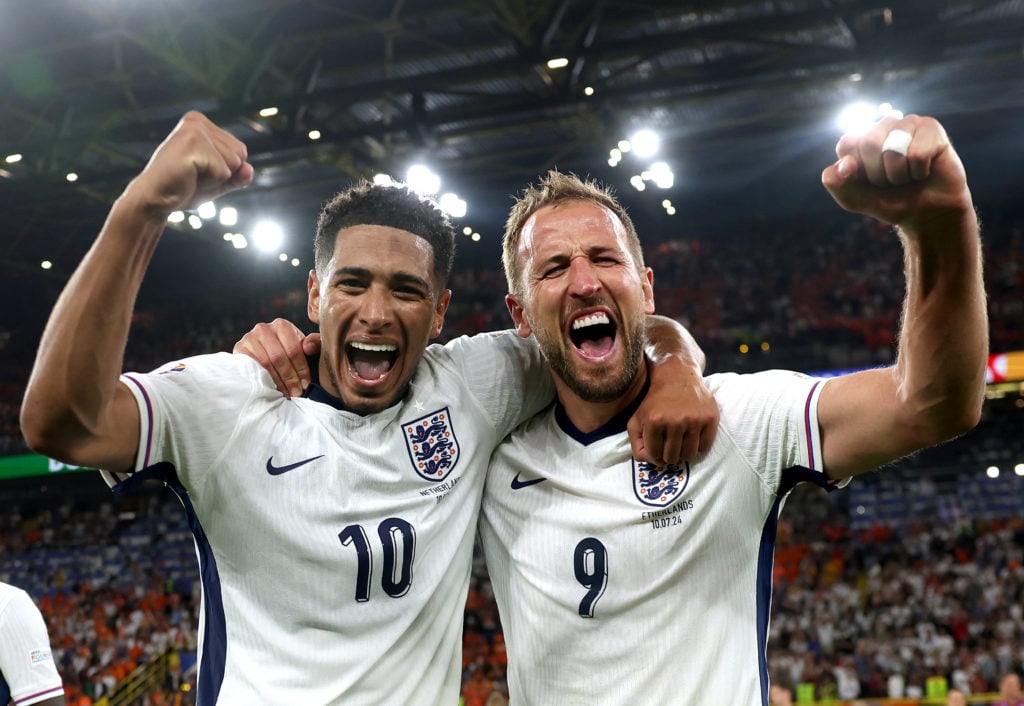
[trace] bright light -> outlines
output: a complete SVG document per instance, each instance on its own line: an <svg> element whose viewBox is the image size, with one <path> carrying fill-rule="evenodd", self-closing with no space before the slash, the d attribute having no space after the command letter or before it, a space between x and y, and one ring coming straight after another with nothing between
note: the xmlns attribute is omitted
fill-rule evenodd
<svg viewBox="0 0 1024 706"><path fill-rule="evenodd" d="M215 205L212 201L201 203L196 210L197 215L204 220L209 220L217 215L217 209Z"/></svg>
<svg viewBox="0 0 1024 706"><path fill-rule="evenodd" d="M66 173L65 179L70 183L75 183L79 178L79 174L72 172Z"/></svg>
<svg viewBox="0 0 1024 706"><path fill-rule="evenodd" d="M1018 476L1024 476L1024 463L1019 463L1014 466L1014 473Z"/></svg>
<svg viewBox="0 0 1024 706"><path fill-rule="evenodd" d="M231 234L231 243L235 249L242 249L247 248L248 242L244 235L240 233Z"/></svg>
<svg viewBox="0 0 1024 706"><path fill-rule="evenodd" d="M630 178L630 183L636 190L640 191L644 191L646 187L643 177L640 175L635 175Z"/></svg>
<svg viewBox="0 0 1024 706"><path fill-rule="evenodd" d="M233 241L235 234L234 234L230 232L227 232L223 233L223 240L230 242Z"/></svg>
<svg viewBox="0 0 1024 706"><path fill-rule="evenodd" d="M671 207L672 203L670 199L664 199L661 203L662 207L667 209Z"/></svg>
<svg viewBox="0 0 1024 706"><path fill-rule="evenodd" d="M666 213L671 216L675 215L677 211L675 207L674 206L670 206L666 208Z"/></svg>
<svg viewBox="0 0 1024 706"><path fill-rule="evenodd" d="M463 229L463 234L467 236L471 235L473 231L473 229L469 226L465 226Z"/></svg>
<svg viewBox="0 0 1024 706"><path fill-rule="evenodd" d="M462 218L466 216L467 210L467 202L459 197L455 194L450 192L442 195L439 199L438 204L441 209L450 216L454 218Z"/></svg>
<svg viewBox="0 0 1024 706"><path fill-rule="evenodd" d="M617 161L621 160L623 155L622 151L618 147L611 149L609 154L611 158Z"/></svg>
<svg viewBox="0 0 1024 706"><path fill-rule="evenodd" d="M569 63L569 59L564 57L560 57L556 58L553 58L547 61L547 67L550 69L559 69L567 67Z"/></svg>
<svg viewBox="0 0 1024 706"><path fill-rule="evenodd" d="M254 247L263 252L271 252L277 250L281 245L284 239L283 231L278 224L270 221L261 221L254 226L252 230L251 235Z"/></svg>
<svg viewBox="0 0 1024 706"><path fill-rule="evenodd" d="M850 74L848 78L852 82L859 82L863 80L863 75L858 72Z"/></svg>
<svg viewBox="0 0 1024 706"><path fill-rule="evenodd" d="M594 88L590 86L586 86L583 91L586 96L592 96L594 93Z"/></svg>
<svg viewBox="0 0 1024 706"><path fill-rule="evenodd" d="M237 224L238 218L238 213L236 208L228 206L221 208L219 215L219 223L226 226L233 226Z"/></svg>
<svg viewBox="0 0 1024 706"><path fill-rule="evenodd" d="M632 149L632 145L629 140L620 140L617 145L617 148L623 153L629 153Z"/></svg>
<svg viewBox="0 0 1024 706"><path fill-rule="evenodd" d="M308 138L313 141L319 140L322 136L320 130L310 130L307 134Z"/></svg>
<svg viewBox="0 0 1024 706"><path fill-rule="evenodd" d="M41 268L45 270L48 270L52 268L52 262L48 260L45 260L40 263Z"/></svg>
<svg viewBox="0 0 1024 706"><path fill-rule="evenodd" d="M289 258L287 254L283 252L278 255L278 257L279 261L283 262L287 262Z"/></svg>
<svg viewBox="0 0 1024 706"><path fill-rule="evenodd" d="M417 193L424 195L432 195L437 194L440 189L441 182L440 177L423 164L417 164L412 166L408 169L406 180L410 188Z"/></svg>
<svg viewBox="0 0 1024 706"><path fill-rule="evenodd" d="M645 129L639 131L633 135L630 141L634 152L639 158L647 158L652 156L658 152L660 145L660 139L653 131Z"/></svg>
<svg viewBox="0 0 1024 706"><path fill-rule="evenodd" d="M986 470L986 476L992 479L998 478L1000 474L1000 469L996 466L989 466Z"/></svg>
<svg viewBox="0 0 1024 706"><path fill-rule="evenodd" d="M471 235L471 239L475 242L478 242L481 238L481 237L480 233L476 232L475 232Z"/></svg>
<svg viewBox="0 0 1024 706"><path fill-rule="evenodd" d="M23 158L23 155L19 153L15 153L9 155L5 157L5 163L12 164L20 162Z"/></svg>
<svg viewBox="0 0 1024 706"><path fill-rule="evenodd" d="M836 123L843 134L857 135L863 133L882 117L890 117L903 118L903 112L896 109L889 103L883 103L877 106L861 101L849 105L841 111L837 118Z"/></svg>
<svg viewBox="0 0 1024 706"><path fill-rule="evenodd" d="M259 116L264 118L276 116L279 112L279 109L276 107L268 107L260 110L259 112Z"/></svg>
<svg viewBox="0 0 1024 706"><path fill-rule="evenodd" d="M670 189L674 184L674 175L669 165L665 162L654 162L650 168L650 178L660 189Z"/></svg>
<svg viewBox="0 0 1024 706"><path fill-rule="evenodd" d="M194 214L190 214L187 219L190 226L195 230L201 229L203 224L201 219L198 215Z"/></svg>
<svg viewBox="0 0 1024 706"><path fill-rule="evenodd" d="M390 175L383 173L379 173L374 175L373 182L375 185L382 186L391 186L395 185L395 181Z"/></svg>
<svg viewBox="0 0 1024 706"><path fill-rule="evenodd" d="M747 354L749 351L749 346L745 343L739 345L739 352L742 354Z"/></svg>
<svg viewBox="0 0 1024 706"><path fill-rule="evenodd" d="M182 223L185 219L185 215L183 211L178 210L170 213L168 217L168 222L173 223Z"/></svg>
<svg viewBox="0 0 1024 706"><path fill-rule="evenodd" d="M770 344L766 341L761 343L760 347L762 351L766 352L770 350Z"/></svg>
<svg viewBox="0 0 1024 706"><path fill-rule="evenodd" d="M298 267L301 263L300 259L298 258L292 258L290 264L294 267Z"/></svg>

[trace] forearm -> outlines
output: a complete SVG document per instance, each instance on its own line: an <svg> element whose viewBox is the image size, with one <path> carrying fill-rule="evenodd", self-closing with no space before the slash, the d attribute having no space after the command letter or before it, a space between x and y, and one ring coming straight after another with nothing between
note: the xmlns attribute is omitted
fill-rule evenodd
<svg viewBox="0 0 1024 706"><path fill-rule="evenodd" d="M103 422L116 393L135 299L147 266L164 227L165 219L140 207L127 192L114 206L100 234L59 297L44 331L34 367L27 386L22 412L23 433L30 446L40 451L64 456L102 431Z"/></svg>
<svg viewBox="0 0 1024 706"><path fill-rule="evenodd" d="M703 372L706 364L705 354L688 330L673 319L656 315L647 315L646 320L646 328L647 344L645 350L646 357L653 364L652 369L656 370L658 366L667 363L677 363L690 371L696 371L699 377Z"/></svg>
<svg viewBox="0 0 1024 706"><path fill-rule="evenodd" d="M901 232L906 258L907 292L895 371L898 381L900 398L914 418L920 420L926 433L934 433L939 441L965 432L977 424L983 400L988 347L986 305L982 274L979 228L973 209L966 208L947 221L929 224L926 232Z"/></svg>

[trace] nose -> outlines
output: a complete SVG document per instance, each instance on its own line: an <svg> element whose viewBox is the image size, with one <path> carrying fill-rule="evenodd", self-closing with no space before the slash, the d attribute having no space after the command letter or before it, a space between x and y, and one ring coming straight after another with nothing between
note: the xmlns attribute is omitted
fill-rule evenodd
<svg viewBox="0 0 1024 706"><path fill-rule="evenodd" d="M586 257L577 257L570 262L568 275L569 279L569 290L571 295L582 297L590 297L597 293L601 290L601 284L596 267Z"/></svg>
<svg viewBox="0 0 1024 706"><path fill-rule="evenodd" d="M359 314L359 319L361 323L372 329L378 329L386 327L393 319L393 311L390 291L386 287L372 286L367 289L362 298Z"/></svg>

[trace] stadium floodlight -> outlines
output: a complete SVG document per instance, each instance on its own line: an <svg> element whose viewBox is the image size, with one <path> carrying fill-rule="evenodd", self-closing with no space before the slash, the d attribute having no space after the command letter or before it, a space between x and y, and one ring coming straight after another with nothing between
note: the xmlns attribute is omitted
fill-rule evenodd
<svg viewBox="0 0 1024 706"><path fill-rule="evenodd" d="M248 246L248 242L246 238L243 234L239 233L232 233L230 239L232 244L235 249L243 249Z"/></svg>
<svg viewBox="0 0 1024 706"><path fill-rule="evenodd" d="M587 86L583 89L584 95L588 96L588 97L593 95L595 91L595 89L591 86Z"/></svg>
<svg viewBox="0 0 1024 706"><path fill-rule="evenodd" d="M843 134L858 135L863 133L880 119L884 117L903 118L903 112L893 107L891 103L883 103L876 105L863 101L859 101L846 106L837 117L836 123Z"/></svg>
<svg viewBox="0 0 1024 706"><path fill-rule="evenodd" d="M52 262L48 260L44 260L40 263L40 267L45 270L48 270L52 268Z"/></svg>
<svg viewBox="0 0 1024 706"><path fill-rule="evenodd" d="M294 267L298 267L301 263L300 259L298 258L292 258L290 262L290 264Z"/></svg>
<svg viewBox="0 0 1024 706"><path fill-rule="evenodd" d="M837 117L836 123L843 134L857 135L863 133L876 121L877 109L871 104L864 101L858 101L843 108Z"/></svg>
<svg viewBox="0 0 1024 706"><path fill-rule="evenodd" d="M194 230L198 230L202 228L203 224L202 219L198 215L194 214L190 214L187 219L187 221Z"/></svg>
<svg viewBox="0 0 1024 706"><path fill-rule="evenodd" d="M632 149L632 145L630 141L623 139L618 142L617 147L622 153L629 153Z"/></svg>
<svg viewBox="0 0 1024 706"><path fill-rule="evenodd" d="M1000 474L1000 469L996 466L989 466L986 470L986 474L989 478L993 479L998 478Z"/></svg>
<svg viewBox="0 0 1024 706"><path fill-rule="evenodd" d="M261 221L254 226L250 235L254 246L261 252L272 252L278 250L283 242L284 238L284 234L282 228L277 223L270 221Z"/></svg>
<svg viewBox="0 0 1024 706"><path fill-rule="evenodd" d="M212 201L208 201L199 205L196 210L196 214L202 219L207 220L214 218L217 214L217 207Z"/></svg>
<svg viewBox="0 0 1024 706"><path fill-rule="evenodd" d="M274 106L264 108L259 111L259 116L264 118L276 116L279 112L279 109Z"/></svg>
<svg viewBox="0 0 1024 706"><path fill-rule="evenodd" d="M389 175L385 173L376 173L373 178L373 183L378 186L392 186L396 183L394 179Z"/></svg>
<svg viewBox="0 0 1024 706"><path fill-rule="evenodd" d="M182 223L185 219L185 212L178 210L170 213L168 217L168 222L173 223Z"/></svg>
<svg viewBox="0 0 1024 706"><path fill-rule="evenodd" d="M14 164L19 162L23 159L23 155L19 153L13 153L6 156L4 161L8 164Z"/></svg>
<svg viewBox="0 0 1024 706"><path fill-rule="evenodd" d="M463 227L463 234L467 236L471 235L473 231L472 227L468 226Z"/></svg>
<svg viewBox="0 0 1024 706"><path fill-rule="evenodd" d="M556 57L548 60L546 64L549 69L559 69L567 67L569 64L569 59L565 57Z"/></svg>
<svg viewBox="0 0 1024 706"><path fill-rule="evenodd" d="M289 258L290 257L286 254L288 253L281 252L278 256L279 261L283 262L287 262Z"/></svg>
<svg viewBox="0 0 1024 706"><path fill-rule="evenodd" d="M674 183L674 174L667 163L659 161L652 164L649 170L650 174L650 180L654 182L656 186L662 189L669 189L673 187Z"/></svg>
<svg viewBox="0 0 1024 706"><path fill-rule="evenodd" d="M475 242L479 242L481 238L481 236L479 232L473 232L471 236L471 240Z"/></svg>
<svg viewBox="0 0 1024 706"><path fill-rule="evenodd" d="M441 209L452 218L462 218L466 216L467 210L467 203L456 194L451 192L441 195L437 203Z"/></svg>
<svg viewBox="0 0 1024 706"><path fill-rule="evenodd" d="M1017 463L1014 467L1014 473L1018 476L1024 476L1024 463Z"/></svg>
<svg viewBox="0 0 1024 706"><path fill-rule="evenodd" d="M441 184L441 180L439 176L432 171L427 166L420 164L414 164L408 168L406 180L410 188L417 193L426 196L433 196L439 192Z"/></svg>
<svg viewBox="0 0 1024 706"><path fill-rule="evenodd" d="M79 179L79 175L74 172L70 172L66 174L65 179L70 183L74 183Z"/></svg>
<svg viewBox="0 0 1024 706"><path fill-rule="evenodd" d="M630 183L636 190L640 191L644 191L646 187L643 177L640 175L635 175L630 178Z"/></svg>
<svg viewBox="0 0 1024 706"><path fill-rule="evenodd" d="M221 225L230 226L236 225L238 221L238 212L236 208L228 206L221 208L219 215L219 221Z"/></svg>
<svg viewBox="0 0 1024 706"><path fill-rule="evenodd" d="M308 140L315 141L321 139L322 135L320 131L315 129L311 130L307 133Z"/></svg>
<svg viewBox="0 0 1024 706"><path fill-rule="evenodd" d="M646 158L654 156L658 151L660 147L660 139L656 133L648 129L642 129L635 133L630 140L633 152L640 158Z"/></svg>

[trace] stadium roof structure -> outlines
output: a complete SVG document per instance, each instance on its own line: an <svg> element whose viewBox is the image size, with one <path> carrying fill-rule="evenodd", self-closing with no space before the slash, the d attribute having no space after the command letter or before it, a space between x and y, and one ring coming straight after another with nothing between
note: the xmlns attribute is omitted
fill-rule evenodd
<svg viewBox="0 0 1024 706"><path fill-rule="evenodd" d="M255 204L295 214L308 232L319 204L342 184L382 171L401 177L408 163L423 160L469 203L468 223L496 238L510 195L550 166L594 176L614 185L639 221L665 215L660 201L670 197L689 218L733 217L828 202L817 181L839 135L834 116L843 105L857 98L938 116L948 126L976 179L1021 183L1024 94L1024 2L1020 0L492 0L88 0L0 0L0 205L6 234L0 243L0 264L34 269L46 257L70 268L88 245L110 203L184 111L198 108L244 140L258 172L254 186L233 198L240 210ZM628 182L641 166L608 166L610 150L640 127L661 135L660 155L676 172L673 188L639 195ZM680 221L654 229L659 233L680 233Z"/></svg>

